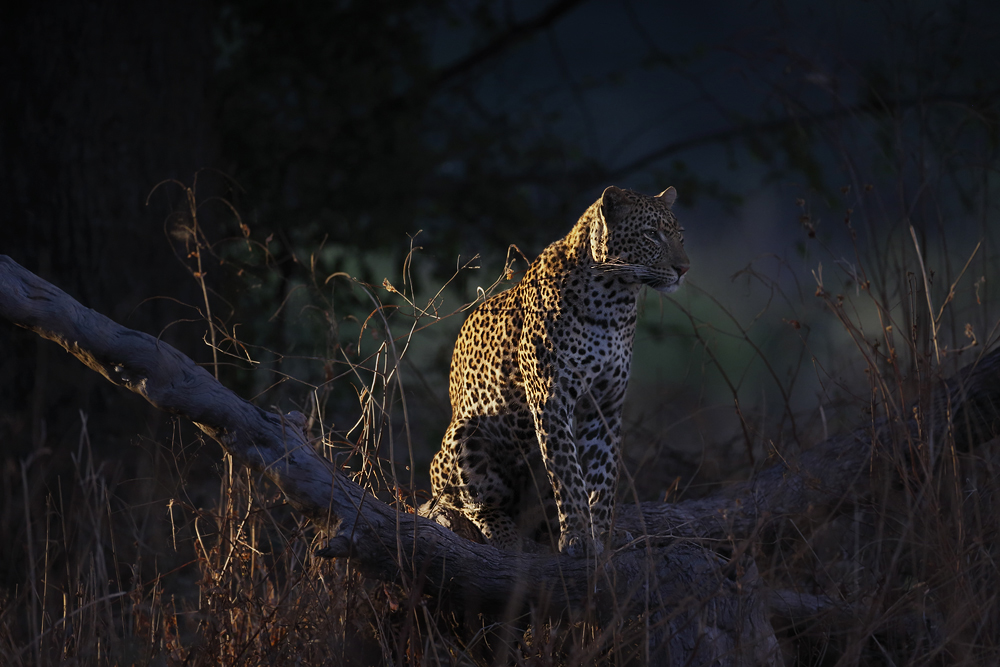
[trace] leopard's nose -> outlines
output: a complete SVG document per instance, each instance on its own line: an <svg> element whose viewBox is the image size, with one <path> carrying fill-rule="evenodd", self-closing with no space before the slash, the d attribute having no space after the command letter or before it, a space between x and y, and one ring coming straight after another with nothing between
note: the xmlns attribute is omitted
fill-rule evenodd
<svg viewBox="0 0 1000 667"><path fill-rule="evenodd" d="M679 278L689 271L689 265L685 264L683 265L676 265L673 267Z"/></svg>

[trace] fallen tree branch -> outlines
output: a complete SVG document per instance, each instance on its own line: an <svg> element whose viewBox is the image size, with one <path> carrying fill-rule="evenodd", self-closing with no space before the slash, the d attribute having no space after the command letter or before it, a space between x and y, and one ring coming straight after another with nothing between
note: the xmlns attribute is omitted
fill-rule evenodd
<svg viewBox="0 0 1000 667"><path fill-rule="evenodd" d="M0 315L55 342L110 381L141 395L156 407L191 420L243 464L273 481L293 506L330 535L322 556L349 557L369 576L402 582L463 608L492 613L516 614L530 602L556 612L569 608L595 610L598 621L645 616L650 628L648 636L657 664L703 663L725 656L729 665L779 660L768 607L787 616L797 605L810 613L839 605L822 597L763 590L752 560L736 558L728 562L711 550L683 538L745 540L772 523L807 512L822 513L870 494L871 474L881 460L898 462L901 443L945 442L949 436L960 448L970 449L1000 433L1000 350L987 354L936 388L926 407L907 420L881 419L853 432L828 439L791 462L767 466L749 481L702 500L620 506L616 525L641 538L598 564L562 555L503 552L463 538L425 518L387 506L321 456L307 440L300 413L280 415L263 410L235 395L179 351L147 334L130 330L87 308L6 257L0 255Z"/></svg>
<svg viewBox="0 0 1000 667"><path fill-rule="evenodd" d="M728 664L757 664L780 658L754 566L741 571L710 550L683 540L667 546L622 548L601 564L562 555L505 552L462 538L442 526L413 513L403 513L379 501L318 453L303 435L303 416L294 412L283 416L262 410L222 386L212 375L164 341L119 325L81 304L8 258L0 254L0 315L58 344L109 381L137 393L162 410L189 419L241 463L270 479L297 509L331 536L322 556L349 557L369 576L420 586L423 591L476 611L516 614L530 601L558 614L567 609L593 609L598 621L646 616L651 659L657 664L709 664L724 657Z"/></svg>
<svg viewBox="0 0 1000 667"><path fill-rule="evenodd" d="M733 485L713 496L670 504L657 502L641 504L641 512L622 511L617 520L620 528L653 536L690 537L736 540L748 538L766 524L810 512L819 515L870 497L872 473L893 474L882 470L924 448L921 443L938 443L939 452L923 452L930 460L906 462L918 473L937 467L946 442L954 442L955 449L968 451L1000 435L1000 348L987 353L946 381L938 383L925 407L914 406L906 420L882 418L852 432L831 437L789 462L784 461L764 468L749 481Z"/></svg>

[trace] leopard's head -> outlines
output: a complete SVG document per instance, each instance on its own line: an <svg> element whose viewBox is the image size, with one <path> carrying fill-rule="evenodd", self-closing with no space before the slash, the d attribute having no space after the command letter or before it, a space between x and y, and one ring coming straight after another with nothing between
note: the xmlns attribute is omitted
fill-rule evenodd
<svg viewBox="0 0 1000 667"><path fill-rule="evenodd" d="M590 230L591 250L595 268L621 277L630 282L643 283L659 291L667 293L674 292L683 282L690 263L683 247L682 229L671 209L676 199L676 190L671 186L657 196L648 196L611 186L603 193Z"/></svg>

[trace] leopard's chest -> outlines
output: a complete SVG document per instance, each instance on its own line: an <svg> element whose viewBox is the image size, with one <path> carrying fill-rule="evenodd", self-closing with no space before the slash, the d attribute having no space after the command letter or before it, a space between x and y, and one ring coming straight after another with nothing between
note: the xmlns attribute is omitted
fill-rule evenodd
<svg viewBox="0 0 1000 667"><path fill-rule="evenodd" d="M552 332L554 344L573 372L593 380L604 379L610 382L627 380L631 359L637 313L635 292L631 290L611 291L592 289L566 294L562 304L562 322Z"/></svg>

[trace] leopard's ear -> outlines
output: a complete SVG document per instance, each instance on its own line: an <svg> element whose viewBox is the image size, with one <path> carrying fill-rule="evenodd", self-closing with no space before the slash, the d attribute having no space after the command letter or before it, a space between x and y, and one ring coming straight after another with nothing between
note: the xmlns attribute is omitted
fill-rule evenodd
<svg viewBox="0 0 1000 667"><path fill-rule="evenodd" d="M672 185L665 190L656 196L663 200L669 210L676 200L677 195L676 191Z"/></svg>
<svg viewBox="0 0 1000 667"><path fill-rule="evenodd" d="M601 213L607 225L614 225L618 217L626 206L628 201L627 195L625 191L613 185L606 188L603 193L601 199Z"/></svg>
<svg viewBox="0 0 1000 667"><path fill-rule="evenodd" d="M590 235L591 254L595 263L603 263L608 261L608 244L609 230L617 225L620 219L625 215L628 203L627 195L625 191L615 186L609 186L604 191L600 200L599 214L594 216L591 222Z"/></svg>

